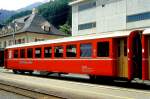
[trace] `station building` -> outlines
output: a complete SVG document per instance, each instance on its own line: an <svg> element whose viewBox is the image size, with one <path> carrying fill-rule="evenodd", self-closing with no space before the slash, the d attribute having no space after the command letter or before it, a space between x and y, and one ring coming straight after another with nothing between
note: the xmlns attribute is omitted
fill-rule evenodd
<svg viewBox="0 0 150 99"><path fill-rule="evenodd" d="M126 30L139 29L150 27L150 0L71 0L73 1L68 4L72 6L72 34L73 36L89 34L96 33L105 33L109 32Z"/></svg>
<svg viewBox="0 0 150 99"><path fill-rule="evenodd" d="M38 11L35 9L33 9L32 14L16 19L12 21L12 22L5 26L1 29L0 30L0 48L1 50L8 46L10 46L16 44L27 43L31 42L47 40L52 39L61 38L67 36L66 34L61 32L55 28L52 24L48 22L45 18L38 14Z"/></svg>

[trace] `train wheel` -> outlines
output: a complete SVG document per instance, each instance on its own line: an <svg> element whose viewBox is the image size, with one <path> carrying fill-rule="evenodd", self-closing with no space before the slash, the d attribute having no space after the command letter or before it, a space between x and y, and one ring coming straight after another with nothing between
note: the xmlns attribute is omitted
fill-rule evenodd
<svg viewBox="0 0 150 99"><path fill-rule="evenodd" d="M25 74L25 72L24 71L20 71L19 70L20 74Z"/></svg>
<svg viewBox="0 0 150 99"><path fill-rule="evenodd" d="M61 77L61 73L58 73L58 77Z"/></svg>
<svg viewBox="0 0 150 99"><path fill-rule="evenodd" d="M32 75L33 73L33 71L29 71L29 74Z"/></svg>
<svg viewBox="0 0 150 99"><path fill-rule="evenodd" d="M13 68L13 73L16 74L18 73L18 71L14 69Z"/></svg>
<svg viewBox="0 0 150 99"><path fill-rule="evenodd" d="M91 81L95 81L97 78L97 76L93 75L89 75Z"/></svg>

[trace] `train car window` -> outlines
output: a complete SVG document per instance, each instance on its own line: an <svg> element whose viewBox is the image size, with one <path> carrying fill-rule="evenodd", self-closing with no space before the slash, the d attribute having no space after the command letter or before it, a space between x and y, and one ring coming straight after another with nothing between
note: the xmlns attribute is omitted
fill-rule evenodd
<svg viewBox="0 0 150 99"><path fill-rule="evenodd" d="M109 57L109 42L98 42L97 45L97 56L100 57Z"/></svg>
<svg viewBox="0 0 150 99"><path fill-rule="evenodd" d="M18 58L18 50L14 50L14 58Z"/></svg>
<svg viewBox="0 0 150 99"><path fill-rule="evenodd" d="M33 58L33 50L34 49L30 48L28 49L27 50L27 57L29 58Z"/></svg>
<svg viewBox="0 0 150 99"><path fill-rule="evenodd" d="M11 59L12 57L12 50L9 50L8 58Z"/></svg>
<svg viewBox="0 0 150 99"><path fill-rule="evenodd" d="M57 47L55 47L55 52L54 56L57 58L63 57L63 47L61 46Z"/></svg>
<svg viewBox="0 0 150 99"><path fill-rule="evenodd" d="M92 55L92 44L81 44L80 47L80 56L83 57L91 57Z"/></svg>
<svg viewBox="0 0 150 99"><path fill-rule="evenodd" d="M77 51L76 45L67 45L66 48L66 56L69 57L76 57L77 55L76 49Z"/></svg>
<svg viewBox="0 0 150 99"><path fill-rule="evenodd" d="M35 51L35 58L41 58L41 48L36 48Z"/></svg>
<svg viewBox="0 0 150 99"><path fill-rule="evenodd" d="M50 58L52 55L52 48L50 47L45 47L44 50L44 57L46 58Z"/></svg>
<svg viewBox="0 0 150 99"><path fill-rule="evenodd" d="M25 58L25 49L21 49L20 52L20 58Z"/></svg>

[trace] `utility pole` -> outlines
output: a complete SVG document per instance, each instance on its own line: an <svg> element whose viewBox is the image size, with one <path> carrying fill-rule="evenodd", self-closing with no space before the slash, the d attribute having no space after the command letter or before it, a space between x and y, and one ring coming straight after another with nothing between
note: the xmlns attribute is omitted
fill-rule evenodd
<svg viewBox="0 0 150 99"><path fill-rule="evenodd" d="M15 45L15 34L17 25L15 21L14 23L14 27L13 38L13 45Z"/></svg>

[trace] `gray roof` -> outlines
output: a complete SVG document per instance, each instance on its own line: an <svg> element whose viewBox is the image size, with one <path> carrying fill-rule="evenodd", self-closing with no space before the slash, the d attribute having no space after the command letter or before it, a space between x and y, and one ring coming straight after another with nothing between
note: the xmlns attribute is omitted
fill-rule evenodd
<svg viewBox="0 0 150 99"><path fill-rule="evenodd" d="M23 28L15 33L26 32L30 32L41 33L46 34L57 35L66 36L66 34L62 32L61 32L57 29L45 19L40 15L36 14L33 14L26 16L22 18L15 20L16 23L22 23L23 21L24 25ZM47 26L50 26L50 31L44 31L44 29L42 29L42 27L45 23Z"/></svg>
<svg viewBox="0 0 150 99"><path fill-rule="evenodd" d="M16 19L11 23L8 25L12 27L12 28L16 27L16 25L20 28L15 30L17 32L14 32L15 34L25 32L30 32L43 34L56 35L63 36L67 36L67 34L66 34L62 32L61 32L57 29L45 19L40 15L36 14L32 14L25 16L18 19ZM50 27L50 31L46 31L41 27L46 26ZM9 33L6 35L11 35L14 33Z"/></svg>

